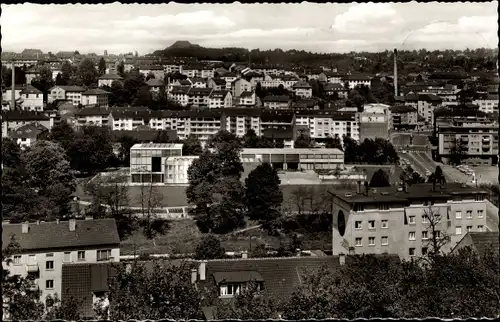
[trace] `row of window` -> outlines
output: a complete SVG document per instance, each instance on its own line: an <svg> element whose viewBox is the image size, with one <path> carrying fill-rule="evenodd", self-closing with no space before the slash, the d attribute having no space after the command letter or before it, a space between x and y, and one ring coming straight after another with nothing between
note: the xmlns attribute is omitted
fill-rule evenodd
<svg viewBox="0 0 500 322"><path fill-rule="evenodd" d="M484 210L480 209L481 210L477 210L477 214L478 218L483 218L484 216ZM461 219L462 217L462 211L456 211L455 214L455 218L457 219ZM466 218L472 218L472 210L467 210L466 213Z"/></svg>
<svg viewBox="0 0 500 322"><path fill-rule="evenodd" d="M105 250L97 250L97 261L102 261L111 259L111 249L107 249ZM77 251L77 261L86 261L86 251ZM47 260L45 266L46 270L54 270L54 260ZM21 265L21 255L13 255L13 265ZM71 252L64 252L63 258L63 262L71 262ZM28 264L36 264L36 255L29 255ZM55 254L51 253L47 253L45 258L53 258Z"/></svg>

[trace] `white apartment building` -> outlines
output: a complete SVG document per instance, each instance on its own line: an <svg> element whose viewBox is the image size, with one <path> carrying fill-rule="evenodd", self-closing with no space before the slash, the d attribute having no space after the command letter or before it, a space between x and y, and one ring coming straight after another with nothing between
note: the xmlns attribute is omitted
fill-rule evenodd
<svg viewBox="0 0 500 322"><path fill-rule="evenodd" d="M310 129L310 138L320 138L333 137L337 136L341 138L345 135L359 141L359 125L357 121L356 114L351 112L321 111L299 111L296 116L295 123L297 125L306 126Z"/></svg>
<svg viewBox="0 0 500 322"><path fill-rule="evenodd" d="M188 97L189 88L181 87L174 87L171 92L170 94L171 98L183 106L187 106L189 102L189 95Z"/></svg>
<svg viewBox="0 0 500 322"><path fill-rule="evenodd" d="M101 89L97 88L98 89L91 89L81 93L81 103L83 106L92 105L99 107L108 107L108 98L109 92L105 91Z"/></svg>
<svg viewBox="0 0 500 322"><path fill-rule="evenodd" d="M84 108L77 112L75 115L77 122L78 127L89 125L104 126L109 126L109 120L111 111L107 108L93 107L87 107L89 108Z"/></svg>
<svg viewBox="0 0 500 322"><path fill-rule="evenodd" d="M166 172L165 181L166 184L181 185L186 185L189 183L188 178L188 170L191 165L193 161L199 158L199 156L172 156L166 159L165 174Z"/></svg>
<svg viewBox="0 0 500 322"><path fill-rule="evenodd" d="M2 267L10 270L10 274L24 276L33 275L36 284L42 292L41 300L44 304L47 295L58 294L61 298L62 264L81 263L112 262L118 262L120 257L120 242L115 219L83 220L70 219L69 221L44 222L14 224L2 224L3 231L2 240L3 248L7 247L12 237L19 243L21 252L13 255L11 264L7 266L6 261L2 262Z"/></svg>
<svg viewBox="0 0 500 322"><path fill-rule="evenodd" d="M209 99L209 103L208 107L211 109L227 108L231 108L233 99L231 92L225 90L221 91L213 90L210 94L208 98Z"/></svg>
<svg viewBox="0 0 500 322"><path fill-rule="evenodd" d="M166 73L170 74L181 73L182 69L182 65L170 64L166 65L164 65L164 69Z"/></svg>
<svg viewBox="0 0 500 322"><path fill-rule="evenodd" d="M499 99L498 94L494 94L496 95L489 95L486 97L474 100L472 103L479 106L479 110L485 113L499 113L498 104Z"/></svg>
<svg viewBox="0 0 500 322"><path fill-rule="evenodd" d="M226 131L234 134L239 137L243 137L249 129L253 129L258 136L261 132L260 123L261 120L260 115L261 114L260 110L249 108L240 108L236 109L223 110L223 114L224 123L223 125Z"/></svg>
<svg viewBox="0 0 500 322"><path fill-rule="evenodd" d="M111 86L114 81L123 82L123 78L117 74L115 73L108 73L110 74L106 74L98 78L98 87L107 86L111 87Z"/></svg>
<svg viewBox="0 0 500 322"><path fill-rule="evenodd" d="M22 101L22 109L26 110L35 111L43 111L43 93L39 90L31 85L26 85L26 87L20 92Z"/></svg>
<svg viewBox="0 0 500 322"><path fill-rule="evenodd" d="M82 93L86 91L85 88L78 86L61 86L57 85L49 90L48 98L48 102L50 103L56 100L67 100L71 102L75 106L76 106L82 103Z"/></svg>
<svg viewBox="0 0 500 322"><path fill-rule="evenodd" d="M312 96L312 86L308 83L303 81L295 83L292 87L293 91L295 92L296 96L304 98L311 98Z"/></svg>
<svg viewBox="0 0 500 322"><path fill-rule="evenodd" d="M367 76L355 75L346 75L346 76L341 77L342 83L347 83L349 89L352 89L359 85L364 85L368 87L371 87L371 78Z"/></svg>
<svg viewBox="0 0 500 322"><path fill-rule="evenodd" d="M188 80L191 82L193 88L207 88L207 82L204 78L193 77Z"/></svg>
<svg viewBox="0 0 500 322"><path fill-rule="evenodd" d="M150 74L153 74L155 78L155 79L159 79L163 80L165 76L165 72L163 66L160 66L153 65L149 66L140 66L139 69L139 73L143 74L145 78L146 77Z"/></svg>
<svg viewBox="0 0 500 322"><path fill-rule="evenodd" d="M242 92L239 98L239 103L240 105L251 106L255 106L256 102L256 97L255 92Z"/></svg>
<svg viewBox="0 0 500 322"><path fill-rule="evenodd" d="M231 90L233 97L233 98L237 98L241 96L242 93L246 92L250 92L252 91L252 87L251 83L242 78L238 78L240 79L237 79L231 83Z"/></svg>
<svg viewBox="0 0 500 322"><path fill-rule="evenodd" d="M231 91L232 85L233 82L237 79L237 75L233 73L230 72L225 74L220 77L221 79L225 80L226 84L225 85L225 89Z"/></svg>

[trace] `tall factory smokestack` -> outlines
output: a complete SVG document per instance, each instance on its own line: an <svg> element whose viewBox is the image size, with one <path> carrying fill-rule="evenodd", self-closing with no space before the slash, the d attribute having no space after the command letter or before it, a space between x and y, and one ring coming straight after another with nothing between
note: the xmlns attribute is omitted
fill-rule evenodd
<svg viewBox="0 0 500 322"><path fill-rule="evenodd" d="M11 109L14 110L15 110L16 106L15 108L15 65L13 60L12 65L12 85L11 102Z"/></svg>
<svg viewBox="0 0 500 322"><path fill-rule="evenodd" d="M397 49L394 49L394 88L395 96L398 96L398 82L397 65Z"/></svg>

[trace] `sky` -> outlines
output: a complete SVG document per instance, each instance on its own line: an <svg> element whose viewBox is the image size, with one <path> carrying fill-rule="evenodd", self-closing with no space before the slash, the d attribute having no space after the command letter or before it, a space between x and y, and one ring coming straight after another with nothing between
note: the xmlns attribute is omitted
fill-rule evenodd
<svg viewBox="0 0 500 322"><path fill-rule="evenodd" d="M424 48L428 50L444 49L493 48L498 47L497 24L497 1L482 3L404 3L318 4L305 2L298 4L179 4L172 3L153 5L138 4L132 5L116 3L100 5L41 5L35 4L1 5L2 15L0 19L3 50L19 52L26 48L34 48L53 52L78 50L82 53L124 53L137 51L141 55L168 47L177 40L186 40L205 47L242 47L250 49L258 48L262 50L280 48L284 50L293 49L319 52L382 51L386 49L412 50Z"/></svg>

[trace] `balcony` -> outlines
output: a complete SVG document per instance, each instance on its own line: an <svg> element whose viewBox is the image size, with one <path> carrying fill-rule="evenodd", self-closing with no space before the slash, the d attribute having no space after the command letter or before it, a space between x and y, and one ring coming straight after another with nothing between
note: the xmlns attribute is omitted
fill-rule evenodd
<svg viewBox="0 0 500 322"><path fill-rule="evenodd" d="M29 265L28 263L27 268L27 272L30 273L37 273L39 271L39 267L38 264L33 264Z"/></svg>

